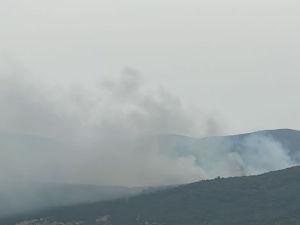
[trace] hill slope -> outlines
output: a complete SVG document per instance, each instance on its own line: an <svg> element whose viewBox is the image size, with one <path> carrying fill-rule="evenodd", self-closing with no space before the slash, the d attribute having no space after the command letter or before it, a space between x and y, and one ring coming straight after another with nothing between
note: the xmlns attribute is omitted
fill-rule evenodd
<svg viewBox="0 0 300 225"><path fill-rule="evenodd" d="M200 224L220 225L227 224L234 225L241 224L246 225L250 224L263 225L279 225L300 224L300 167L294 167L285 170L267 173L262 175L246 177L226 178L219 178L212 180L198 182L180 186L179 187L150 194L145 194L127 199L121 199L113 201L67 207L54 208L37 214L4 219L0 220L0 224L14 224L19 221L43 217L53 217L52 220L65 222L70 221L83 221L82 224L102 224L125 225L152 224L193 225Z"/></svg>
<svg viewBox="0 0 300 225"><path fill-rule="evenodd" d="M144 188L132 188L117 186L101 186L95 185L73 184L36 183L31 183L31 184L14 187L10 187L10 190L0 190L0 217L7 215L23 212L33 211L38 209L56 206L61 206L72 205L82 203L88 203L106 200L116 199L122 197L134 196L142 192Z"/></svg>
<svg viewBox="0 0 300 225"><path fill-rule="evenodd" d="M0 151L1 155L0 162L0 217L12 213L46 207L75 204L113 199L138 193L142 189L132 189L124 187L111 187L88 185L72 185L47 183L43 185L31 182L27 182L26 178L36 177L42 180L47 175L52 174L57 179L60 175L62 179L66 177L59 166L50 166L53 164L65 166L64 162L58 162L64 148L63 144L49 138L20 134L11 134L0 131ZM210 137L200 139L175 135L163 135L158 137L158 152L174 158L187 157L191 155L195 158L195 168L201 167L207 174L209 178L214 178L218 176L230 176L246 174L257 174L274 170L285 168L289 166L299 164L300 131L282 129L281 130L261 131L247 134L219 137ZM279 155L273 154L278 146L284 154ZM8 178L14 182L8 187L4 187L7 183ZM187 182L194 181L195 179L187 179ZM23 178L25 182L25 187L22 181ZM220 166L226 161L226 165ZM195 177L202 180L202 177ZM25 172L22 168L26 168Z"/></svg>
<svg viewBox="0 0 300 225"><path fill-rule="evenodd" d="M34 210L45 207L67 205L90 202L115 199L121 197L136 195L141 192L143 188L131 188L119 186L107 186L83 184L67 184L59 182L53 182L46 180L50 178L49 174L53 174L53 177L58 178L63 173L57 162L59 156L61 156L65 146L61 143L53 139L41 136L0 132L0 217L10 214L15 213ZM46 181L42 181L44 177Z"/></svg>
<svg viewBox="0 0 300 225"><path fill-rule="evenodd" d="M249 133L235 135L223 136L217 136L201 138L194 138L185 136L177 135L161 135L159 138L160 147L174 150L178 153L183 153L191 150L196 147L200 149L204 147L217 147L221 143L228 142L232 143L231 148L232 151L239 151L241 146L244 142L248 138L252 136L259 136L270 137L275 141L281 144L283 148L287 149L290 156L299 159L300 147L300 131L296 130L288 129L278 129L276 130L265 130Z"/></svg>
<svg viewBox="0 0 300 225"><path fill-rule="evenodd" d="M245 174L248 175L254 175L264 173L275 170L279 170L300 164L300 131L287 129L281 129L277 130L267 130L244 134L228 136L221 136L202 138L194 138L176 135L163 135L159 137L159 151L171 157L178 158L191 156L195 158L195 164L203 170L208 178L214 178L218 176L236 176Z"/></svg>

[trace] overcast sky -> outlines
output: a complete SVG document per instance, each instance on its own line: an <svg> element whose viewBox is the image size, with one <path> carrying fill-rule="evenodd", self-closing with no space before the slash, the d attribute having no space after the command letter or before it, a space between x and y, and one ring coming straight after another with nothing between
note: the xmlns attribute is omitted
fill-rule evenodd
<svg viewBox="0 0 300 225"><path fill-rule="evenodd" d="M8 61L23 68L26 73L26 79L36 82L46 82L52 85L68 85L78 83L87 86L96 81L106 78L117 77L125 67L133 68L140 72L146 82L147 88L152 89L162 86L180 99L186 105L201 109L219 118L226 128L225 133L240 133L263 129L284 128L300 129L300 107L298 103L300 76L300 2L296 0L253 0L249 1L235 0L86 0L8 0L0 0L0 46L1 68L5 68Z"/></svg>

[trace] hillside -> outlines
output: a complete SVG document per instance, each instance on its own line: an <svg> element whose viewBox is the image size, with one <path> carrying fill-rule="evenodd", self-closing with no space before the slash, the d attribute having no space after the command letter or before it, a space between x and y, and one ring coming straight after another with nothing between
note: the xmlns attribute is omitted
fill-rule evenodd
<svg viewBox="0 0 300 225"><path fill-rule="evenodd" d="M160 149L170 149L178 154L187 154L185 153L205 148L219 148L221 144L230 143L231 151L241 151L246 150L242 147L247 147L244 142L247 138L255 136L271 137L275 141L281 144L283 148L287 149L290 157L296 161L300 161L300 131L296 130L288 129L279 129L275 130L265 130L249 133L235 135L223 136L208 137L202 138L194 138L185 136L177 135L161 135L159 138Z"/></svg>
<svg viewBox="0 0 300 225"><path fill-rule="evenodd" d="M201 138L195 138L177 135L163 135L158 138L159 147L159 151L173 158L185 158L191 156L195 158L195 164L204 170L207 178L214 178L218 176L223 177L245 175L255 175L272 171L286 168L300 164L300 131L288 129L280 129L278 130L265 130L251 133L227 136L221 136Z"/></svg>
<svg viewBox="0 0 300 225"><path fill-rule="evenodd" d="M137 195L143 191L143 188L131 188L119 186L103 186L95 185L73 184L35 183L30 183L30 184L14 187L9 187L9 190L0 187L0 217L16 213L38 210L38 209L56 206L61 206L72 205L82 203L87 203L99 201L116 199L122 197Z"/></svg>
<svg viewBox="0 0 300 225"><path fill-rule="evenodd" d="M112 186L68 183L56 182L48 182L49 174L53 174L53 177L58 177L62 172L60 168L51 164L57 165L57 157L61 156L64 148L63 144L53 139L41 136L0 132L0 217L14 213L34 210L47 207L66 205L98 201L116 199L116 198L135 195L141 192L144 188L131 188L120 186ZM32 179L35 177L39 179ZM46 181L43 181L44 177Z"/></svg>
<svg viewBox="0 0 300 225"><path fill-rule="evenodd" d="M19 216L4 219L0 220L0 224L14 224L21 221L37 218L53 217L49 220L64 222L73 221L84 221L77 224L104 224L123 225L152 224L193 225L200 224L221 225L225 224L236 225L246 225L250 224L261 225L279 225L300 224L300 166L287 169L268 173L262 175L246 177L226 178L218 178L213 180L201 181L150 194L145 194L127 199L121 199L113 201L49 209L36 214ZM47 224L42 222L34 224Z"/></svg>
<svg viewBox="0 0 300 225"><path fill-rule="evenodd" d="M49 138L31 135L17 134L0 132L1 171L0 182L0 217L8 214L48 207L83 203L113 199L139 193L143 189L139 188L113 187L91 185L63 184L64 178L69 174L63 174L62 168L51 165L54 164L61 165L60 158L68 158L73 156L63 156L65 145L55 140ZM299 161L300 152L298 146L300 146L300 132L295 130L283 129L279 130L262 131L246 134L219 137L195 138L176 135L161 135L150 141L144 142L148 145L154 143L154 147L163 157L178 159L191 156L195 157L195 168L199 167L206 171L209 178L214 178L218 176L237 176L245 174L257 174L285 168L294 165L299 165ZM279 155L275 159L273 158L274 147L282 147L285 158ZM58 180L61 175L60 182L52 183L46 180L43 184L43 178L56 177ZM38 178L39 182L27 182L33 177ZM232 160L232 154L239 157L240 161ZM219 167L226 161L225 167ZM151 149L147 145L145 149ZM277 163L282 161L287 163ZM11 171L6 169L11 167ZM5 181L10 180L9 184ZM23 167L27 168L23 171Z"/></svg>

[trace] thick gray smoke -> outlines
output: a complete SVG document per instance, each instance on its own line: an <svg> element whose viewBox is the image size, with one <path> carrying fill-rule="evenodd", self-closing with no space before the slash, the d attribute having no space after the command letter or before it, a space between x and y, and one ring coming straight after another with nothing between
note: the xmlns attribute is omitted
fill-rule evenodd
<svg viewBox="0 0 300 225"><path fill-rule="evenodd" d="M292 166L293 162L288 155L288 150L283 148L278 142L267 136L251 136L243 140L241 149L234 149L235 143L227 139L215 138L200 140L178 135L183 135L196 137L218 135L221 131L218 120L200 111L192 112L186 109L179 99L162 88L155 91L148 91L144 86L143 79L135 70L127 68L122 73L118 80L104 80L86 88L80 85L63 89L42 85L29 81L22 71L1 70L0 83L0 155L0 181L2 185L2 191L21 183L26 185L37 182L77 183L108 185L142 186L175 184L184 183L221 176L239 176L249 174L256 174ZM178 148L182 143L181 139L185 139L183 148Z"/></svg>
<svg viewBox="0 0 300 225"><path fill-rule="evenodd" d="M177 134L191 136L206 136L219 134L220 130L217 120L202 113L190 113L182 104L180 100L162 88L154 92L144 90L143 79L135 70L126 68L117 81L111 80L102 81L87 89L78 86L63 90L53 87L47 87L27 81L25 75L21 76L19 71L14 73L2 73L0 84L0 103L1 107L0 118L0 127L3 132L15 134L30 135L24 139L38 139L39 144L35 144L32 149L24 149L16 143L13 147L9 145L1 147L1 180L17 178L44 181L123 185L134 186L157 185L189 182L219 176L228 176L240 174L255 174L285 167L292 165L285 149L279 143L268 137L252 137L244 140L246 147L253 150L232 152L233 143L227 140L218 139L199 145L186 145L185 154L176 155L176 150L170 145L160 146L161 138L156 138L164 134ZM19 143L26 146L28 143Z"/></svg>
<svg viewBox="0 0 300 225"><path fill-rule="evenodd" d="M177 134L191 136L206 136L219 134L220 130L217 120L202 113L192 113L184 108L180 100L162 88L152 92L145 90L142 77L133 69L127 68L122 73L118 81L105 80L87 88L77 86L64 90L53 87L42 86L26 80L26 75L20 71L2 70L0 84L0 127L3 132L36 136L41 143L37 149L29 149L17 154L13 151L19 148L10 149L3 146L1 150L2 169L1 179L20 173L19 177L49 179L49 170L56 174L59 167L61 177L56 179L65 181L97 183L105 184L141 185L178 183L213 177L219 175L230 176L232 166L244 169L246 173L253 174L284 167L291 165L285 149L272 139L268 137L252 137L244 141L246 147L257 150L251 151L231 152L233 143L219 139L200 146L187 146L186 155L178 157L169 157L174 153L166 154L167 150L174 151L170 146L159 147L159 140L155 137L164 134ZM263 154L272 155L273 159L259 156ZM57 176L50 175L52 180Z"/></svg>
<svg viewBox="0 0 300 225"><path fill-rule="evenodd" d="M69 91L36 85L26 81L26 77L15 74L2 74L0 86L0 102L1 106L0 123L1 131L6 132L37 136L49 142L53 141L53 149L49 149L49 143L45 142L47 152L40 149L28 149L17 154L11 149L1 148L2 160L10 163L1 165L6 168L1 173L2 179L20 173L19 177L48 179L50 170L56 175L59 167L61 177L50 176L60 181L97 183L105 184L142 185L170 183L169 177L177 177L175 182L195 180L202 177L201 168L194 168L190 157L183 159L172 159L160 153L151 139L143 138L163 134L179 134L204 136L217 134L219 130L217 123L214 119L199 113L195 119L185 110L179 99L175 97L162 88L155 92L144 91L142 77L134 70L126 68L118 81L106 80L101 82L87 90L72 87ZM142 137L145 143L137 144ZM42 173L43 169L48 172Z"/></svg>

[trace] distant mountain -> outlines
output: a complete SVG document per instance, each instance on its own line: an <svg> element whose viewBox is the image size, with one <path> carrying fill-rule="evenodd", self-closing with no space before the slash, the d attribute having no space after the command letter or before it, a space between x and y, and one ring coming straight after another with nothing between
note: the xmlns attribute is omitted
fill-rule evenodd
<svg viewBox="0 0 300 225"><path fill-rule="evenodd" d="M271 171L282 169L300 164L300 131L288 129L279 129L277 130L267 130L244 134L227 136L221 136L201 138L195 138L178 135L163 135L159 136L157 141L160 151L174 158L191 156L195 157L195 164L203 169L209 178L213 178L219 176L250 175L254 175Z"/></svg>
<svg viewBox="0 0 300 225"><path fill-rule="evenodd" d="M3 152L8 152L13 151L19 153L21 153L25 151L27 152L39 154L46 153L44 152L56 150L62 147L62 144L50 138L42 136L14 133L7 133L9 132L0 131L0 150Z"/></svg>
<svg viewBox="0 0 300 225"><path fill-rule="evenodd" d="M42 167L51 161L55 162L55 158L64 147L63 144L53 139L46 137L34 135L11 133L0 131L0 152L1 156L0 161L0 184L3 183L2 178L5 182L8 177L5 176L8 175L10 179L25 179L27 178L23 172L26 171L32 172L32 174L37 173L41 174L47 169L47 172L49 172L49 168L44 168ZM53 166L53 173L59 174L59 170ZM36 168L39 168L39 171L36 171Z"/></svg>
<svg viewBox="0 0 300 225"><path fill-rule="evenodd" d="M217 136L201 138L194 138L186 136L178 135L163 135L159 136L160 149L172 149L174 152L183 154L192 150L195 150L190 148L195 148L199 149L212 146L217 148L220 143L232 142L232 151L240 151L242 146L241 145L246 139L252 136L259 136L270 137L281 144L284 148L288 150L289 155L297 160L300 160L300 131L296 130L288 129L278 129L276 130L265 130L249 133L236 135L222 136Z"/></svg>
<svg viewBox="0 0 300 225"><path fill-rule="evenodd" d="M221 225L225 224L236 225L273 225L296 225L300 224L300 166L287 169L268 173L261 175L246 177L224 178L217 178L213 180L202 181L152 193L126 199L121 199L113 201L49 209L35 214L17 216L0 220L0 224L15 224L22 221L29 221L38 218L45 218L36 223L22 223L25 224L45 224L44 220L50 222L46 224L56 224L52 221L62 222L65 224L81 224L88 225L101 224L124 225L165 225L169 224L178 225ZM76 223L71 221L82 221Z"/></svg>
<svg viewBox="0 0 300 225"><path fill-rule="evenodd" d="M300 160L300 131L296 130L286 129L281 129L277 130L261 131L258 133L262 133L268 135L269 135L275 139L273 140L276 140L280 142L284 148L288 149L289 151L290 156L296 161L299 162Z"/></svg>
<svg viewBox="0 0 300 225"><path fill-rule="evenodd" d="M39 176L45 174L53 174L58 178L61 172L60 168L53 166L50 172L48 167L43 168L39 166L57 160L57 153L64 148L64 144L50 138L31 135L15 134L0 132L0 169L2 172L0 178L0 217L11 213L15 213L26 210L28 211L46 207L51 207L107 200L139 194L144 188L135 188L89 185L66 184L54 183L22 183L22 179L26 181L26 177L19 172L15 174L9 171L8 175L14 174L10 179L14 181L16 185L10 186L6 186L5 169L18 167L21 172L23 167L34 176ZM163 135L153 138L148 138L146 144L150 143L156 146L159 152L168 156L176 158L191 156L195 157L195 164L203 169L209 178L247 175L252 174L257 174L285 168L291 166L300 164L300 132L295 130L283 129L278 130L262 131L246 134L216 137L195 138L177 135ZM143 191L143 193L150 193L155 192L158 188L151 188ZM36 171L36 164L41 169ZM144 144L143 139L140 143Z"/></svg>
<svg viewBox="0 0 300 225"><path fill-rule="evenodd" d="M238 143L250 136L257 135L269 136L273 138L274 140L279 142L285 149L289 150L288 152L291 157L292 157L297 161L299 160L300 152L300 131L296 130L288 129L279 129L275 130L264 130L251 133L236 135L220 137L214 137L217 138L228 138L232 140L236 143ZM205 138L209 140L211 138Z"/></svg>

